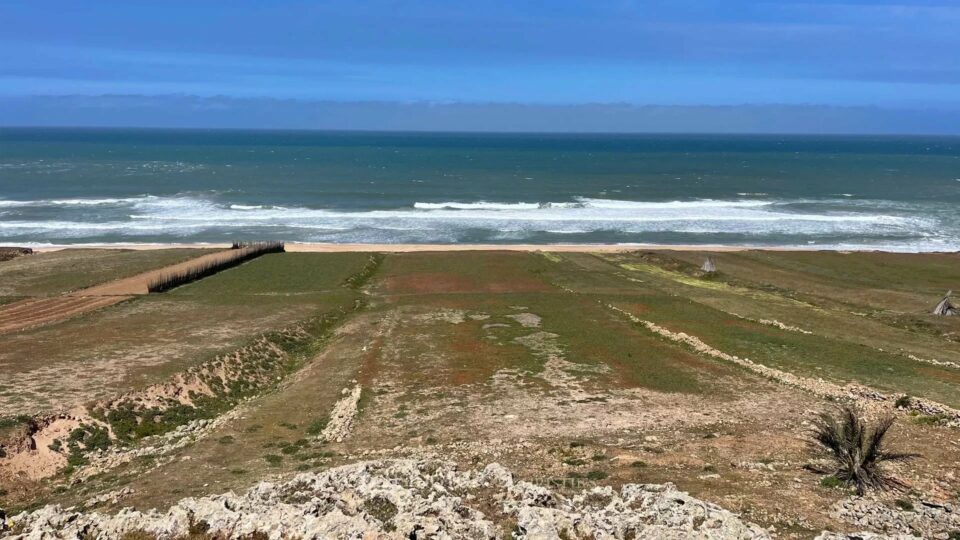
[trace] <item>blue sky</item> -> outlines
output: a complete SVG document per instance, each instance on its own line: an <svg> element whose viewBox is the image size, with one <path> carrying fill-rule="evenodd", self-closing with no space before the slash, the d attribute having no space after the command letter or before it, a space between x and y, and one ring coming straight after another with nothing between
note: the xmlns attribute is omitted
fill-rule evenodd
<svg viewBox="0 0 960 540"><path fill-rule="evenodd" d="M616 103L638 106L819 106L960 112L960 1L850 0L845 2L717 0L629 1L389 1L141 1L53 2L41 0L0 1L0 100L19 100L32 96L181 96L227 100L296 100L302 102L476 103L551 106Z"/></svg>

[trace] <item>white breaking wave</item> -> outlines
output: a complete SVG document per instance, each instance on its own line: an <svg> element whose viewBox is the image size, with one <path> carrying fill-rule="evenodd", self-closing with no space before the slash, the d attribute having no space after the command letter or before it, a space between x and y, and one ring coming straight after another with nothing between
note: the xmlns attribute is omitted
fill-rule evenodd
<svg viewBox="0 0 960 540"><path fill-rule="evenodd" d="M501 203L481 201L479 202L466 203L460 202L448 202L436 203L414 202L414 208L422 210L440 210L444 209L461 210L530 210L542 208L540 203L528 203L524 202L512 203Z"/></svg>
<svg viewBox="0 0 960 540"><path fill-rule="evenodd" d="M8 200L0 200L0 207L8 207L12 208L19 207L67 206L86 206L115 205L133 203L151 198L151 196L128 198L97 198L93 199L85 198L59 199L27 200L28 201Z"/></svg>
<svg viewBox="0 0 960 540"><path fill-rule="evenodd" d="M713 200L651 202L588 198L577 198L575 202L525 202L505 203L481 201L475 202L443 202L437 203L417 202L413 205L415 209L424 210L479 210L502 211L543 210L592 208L618 210L650 210L673 209L722 208L746 208L767 206L773 203L767 201L751 200L728 201Z"/></svg>
<svg viewBox="0 0 960 540"><path fill-rule="evenodd" d="M13 238L29 241L95 238L99 236L118 236L132 238L168 236L187 238L205 234L257 236L257 231L300 241L385 242L455 242L481 233L492 239L521 239L536 235L585 235L597 233L636 235L659 233L682 233L692 235L736 235L761 242L771 235L778 235L777 244L857 245L908 246L908 250L949 249L960 242L957 234L937 218L909 203L841 199L799 200L742 199L736 200L647 201L581 198L566 202L418 202L409 207L384 210L352 210L273 206L268 204L221 203L205 196L187 195L167 197L146 195L142 197L21 201L0 200L0 206L9 209L0 219L0 239ZM29 219L20 207L58 208L57 217L49 220ZM93 215L83 207L98 207Z"/></svg>

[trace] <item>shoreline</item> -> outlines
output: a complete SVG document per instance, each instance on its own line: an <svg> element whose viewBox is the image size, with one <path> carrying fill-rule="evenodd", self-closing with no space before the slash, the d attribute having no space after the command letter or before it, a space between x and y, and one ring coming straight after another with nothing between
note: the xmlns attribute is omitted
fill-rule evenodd
<svg viewBox="0 0 960 540"><path fill-rule="evenodd" d="M471 251L562 252L618 252L642 250L722 252L767 251L779 252L894 253L933 254L954 254L958 251L897 251L867 248L859 249L852 247L841 249L811 246L748 246L669 244L421 244L303 243L296 242L285 244L286 252L326 253L349 252L390 252L397 253ZM72 249L116 249L139 250L174 249L227 249L231 247L229 243L92 243L88 244L64 244L37 246L25 245L35 252L51 252ZM17 244L0 244L0 247L25 247Z"/></svg>

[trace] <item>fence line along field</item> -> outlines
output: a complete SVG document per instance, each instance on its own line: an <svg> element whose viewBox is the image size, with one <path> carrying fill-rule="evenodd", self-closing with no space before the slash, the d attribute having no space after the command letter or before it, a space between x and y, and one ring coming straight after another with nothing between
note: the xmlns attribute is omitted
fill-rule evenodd
<svg viewBox="0 0 960 540"><path fill-rule="evenodd" d="M222 251L69 251L22 255L0 263L5 312L48 323L5 334L0 358L0 501L12 539L48 534L138 538L240 538L255 534L337 536L575 538L851 538L862 533L950 538L960 532L960 318L932 314L945 290L960 288L960 256L953 254L643 251L620 250L285 253L282 245L257 245ZM122 298L110 307L80 305L68 320L44 319L64 303ZM167 283L145 294L161 276Z"/></svg>
<svg viewBox="0 0 960 540"><path fill-rule="evenodd" d="M134 295L165 291L210 275L268 253L283 252L283 243L267 242L251 244L236 245L231 250L208 253L194 253L196 257L167 266L73 291L68 291L57 297L31 297L0 306L0 334L7 333L62 320L128 300ZM139 258L146 259L150 252L134 252L142 254ZM183 257L179 249L176 254L163 254ZM158 262L168 257L157 257Z"/></svg>

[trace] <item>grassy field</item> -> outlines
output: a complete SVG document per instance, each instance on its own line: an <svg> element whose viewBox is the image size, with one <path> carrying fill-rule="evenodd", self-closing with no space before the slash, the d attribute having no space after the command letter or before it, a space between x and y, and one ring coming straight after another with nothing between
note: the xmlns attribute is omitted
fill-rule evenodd
<svg viewBox="0 0 960 540"><path fill-rule="evenodd" d="M140 250L111 250L73 249L40 253L21 257L0 263L0 297L53 296L136 274L164 266L181 262L215 250L186 249Z"/></svg>
<svg viewBox="0 0 960 540"><path fill-rule="evenodd" d="M5 337L0 367L8 376L0 385L0 415L37 413L170 379L171 375L247 343L254 336L321 314L350 309L329 334L314 341L296 371L244 403L195 441L158 456L132 460L78 483L62 475L8 489L7 503L17 507L44 502L74 504L123 487L133 490L116 504L145 508L167 505L183 497L246 489L258 481L378 457L441 457L469 467L498 461L529 481L571 480L575 486L632 482L669 482L776 530L783 537L811 538L822 529L855 530L831 515L830 506L850 493L821 485L822 475L810 471L809 420L833 403L800 387L787 385L660 335L637 320L696 338L712 348L805 380L861 384L894 398L902 393L960 408L960 319L933 318L926 306L960 281L957 256L748 252L713 254L721 273L705 277L696 270L706 253L636 252L617 254L509 252L370 254L353 253L293 253L269 255L170 292L143 297L74 320ZM910 493L883 495L891 506L895 497L948 501L960 494L960 453L954 428L939 424L939 418L900 412L891 436L895 449L922 453L925 459L896 467L910 485ZM358 386L361 393L348 435L337 441L320 438L335 408Z"/></svg>
<svg viewBox="0 0 960 540"><path fill-rule="evenodd" d="M328 312L354 303L358 293L339 285L363 267L368 257L354 254L334 255L320 259L307 254L302 257L267 256L164 294L147 295L67 321L5 336L4 347L0 348L0 367L6 375L0 382L0 411L6 414L22 414L66 408L153 383L207 359L216 353L240 346L257 333L283 327L317 313Z"/></svg>
<svg viewBox="0 0 960 540"><path fill-rule="evenodd" d="M272 254L263 256L253 264L246 264L234 271L224 272L210 278L180 287L171 292L171 296L200 298L213 302L228 302L247 303L255 296L261 301L269 301L269 297L285 297L314 294L342 290L345 282L367 262L369 255L357 253L336 253L330 254L303 253L299 254Z"/></svg>

